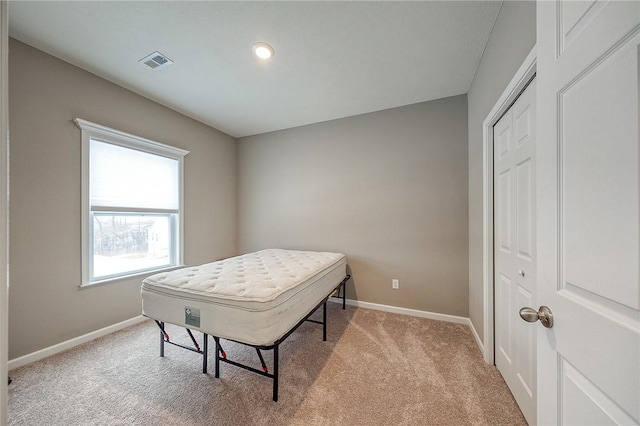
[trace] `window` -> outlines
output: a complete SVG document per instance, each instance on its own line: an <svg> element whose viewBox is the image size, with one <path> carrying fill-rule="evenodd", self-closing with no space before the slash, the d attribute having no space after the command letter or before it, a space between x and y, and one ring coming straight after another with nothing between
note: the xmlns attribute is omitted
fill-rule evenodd
<svg viewBox="0 0 640 426"><path fill-rule="evenodd" d="M180 149L128 134L77 118L75 123L82 129L82 286L89 285L182 265L182 178L183 158L189 152Z"/></svg>

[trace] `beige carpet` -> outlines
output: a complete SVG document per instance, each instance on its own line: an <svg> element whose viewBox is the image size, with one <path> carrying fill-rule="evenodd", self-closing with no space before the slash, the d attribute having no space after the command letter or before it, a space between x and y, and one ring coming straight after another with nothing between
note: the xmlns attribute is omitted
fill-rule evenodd
<svg viewBox="0 0 640 426"><path fill-rule="evenodd" d="M167 347L165 359L158 356L159 337L156 325L148 321L11 372L13 382L9 388L9 425L378 425L483 424L526 425L524 419L496 368L485 364L467 326L349 307L344 312L339 304L329 303L328 342L322 342L322 326L306 322L281 345L281 373L279 403L271 400L272 380L223 363L220 380L213 377L213 357L210 357L210 375L201 374L201 356L173 346ZM254 349L222 341L230 358L260 365ZM190 342L183 329L171 328L170 336ZM266 361L271 365L270 350Z"/></svg>

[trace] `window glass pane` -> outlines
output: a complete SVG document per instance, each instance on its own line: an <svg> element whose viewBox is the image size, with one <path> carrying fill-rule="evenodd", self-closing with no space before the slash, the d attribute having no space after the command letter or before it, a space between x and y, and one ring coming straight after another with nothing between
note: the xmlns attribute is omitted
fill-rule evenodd
<svg viewBox="0 0 640 426"><path fill-rule="evenodd" d="M104 206L179 210L179 164L177 160L164 157L91 139L90 154L90 205L95 206Z"/></svg>
<svg viewBox="0 0 640 426"><path fill-rule="evenodd" d="M93 213L93 279L165 266L170 266L175 264L172 254L172 214L147 215L98 213Z"/></svg>

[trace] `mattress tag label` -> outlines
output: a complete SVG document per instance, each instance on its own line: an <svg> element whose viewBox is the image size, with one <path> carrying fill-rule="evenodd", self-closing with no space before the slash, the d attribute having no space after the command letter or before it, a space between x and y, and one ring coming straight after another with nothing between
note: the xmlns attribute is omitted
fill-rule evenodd
<svg viewBox="0 0 640 426"><path fill-rule="evenodd" d="M200 327L200 312L199 308L197 308L185 306L185 324L187 325L191 325L196 327Z"/></svg>

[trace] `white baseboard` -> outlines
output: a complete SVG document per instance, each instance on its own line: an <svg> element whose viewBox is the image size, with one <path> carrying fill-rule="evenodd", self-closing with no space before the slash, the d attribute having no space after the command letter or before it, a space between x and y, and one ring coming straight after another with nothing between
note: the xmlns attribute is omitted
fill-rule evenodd
<svg viewBox="0 0 640 426"><path fill-rule="evenodd" d="M469 324L472 334L474 337L478 346L479 346L480 351L484 354L484 346L482 341L479 336L476 329L470 319L469 320Z"/></svg>
<svg viewBox="0 0 640 426"><path fill-rule="evenodd" d="M347 305L399 314L449 322L467 325L470 329L473 336L480 349L481 353L484 353L484 346L473 324L469 318L444 314L399 307L360 301L350 299L346 299L346 303ZM342 303L341 298L331 297L329 300L336 303Z"/></svg>
<svg viewBox="0 0 640 426"><path fill-rule="evenodd" d="M469 318L425 311L399 307L360 301L350 299L346 299L346 304L353 306L369 309L378 310L393 313L418 317L468 325L472 325ZM342 303L342 298L330 298L329 300L336 303Z"/></svg>
<svg viewBox="0 0 640 426"><path fill-rule="evenodd" d="M42 359L98 338L144 321L148 318L141 315L121 322L60 343L44 349L13 359L8 362L8 370L12 370ZM475 328L469 318L406 308L347 299L346 304L357 307L382 311L393 313L461 324L469 326L474 337L481 351L484 351L482 342ZM336 303L342 303L342 300L338 298L329 298L329 301Z"/></svg>
<svg viewBox="0 0 640 426"><path fill-rule="evenodd" d="M141 315L130 319L86 334L34 352L8 361L8 370L15 369L58 353L106 335L136 324L145 321L147 318Z"/></svg>

